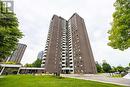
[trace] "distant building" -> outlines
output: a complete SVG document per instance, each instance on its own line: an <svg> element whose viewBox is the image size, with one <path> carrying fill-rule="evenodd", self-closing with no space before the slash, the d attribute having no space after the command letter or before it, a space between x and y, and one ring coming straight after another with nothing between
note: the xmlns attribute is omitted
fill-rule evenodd
<svg viewBox="0 0 130 87"><path fill-rule="evenodd" d="M73 14L71 18L68 20L65 19L56 15L53 16L50 25L47 40L45 48L42 67L46 68L45 69L45 72L52 73L75 73L80 74L78 73L89 74L93 74L97 73L97 72L93 55L90 44L89 39L85 25L84 20L84 19L80 17L76 12L75 14Z"/></svg>
<svg viewBox="0 0 130 87"><path fill-rule="evenodd" d="M103 63L107 63L106 60L102 60Z"/></svg>
<svg viewBox="0 0 130 87"><path fill-rule="evenodd" d="M27 45L19 43L18 44L17 49L16 50L12 52L11 56L8 57L8 59L7 57L5 61L8 62L14 62L18 64L20 64L21 60L26 49Z"/></svg>
<svg viewBox="0 0 130 87"><path fill-rule="evenodd" d="M43 50L42 52L41 50L38 54L37 59L42 59L44 54Z"/></svg>

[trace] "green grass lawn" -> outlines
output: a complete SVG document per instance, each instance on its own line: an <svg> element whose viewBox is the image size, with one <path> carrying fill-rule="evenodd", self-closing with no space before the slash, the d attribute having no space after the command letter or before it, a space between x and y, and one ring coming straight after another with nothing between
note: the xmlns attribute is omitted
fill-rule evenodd
<svg viewBox="0 0 130 87"><path fill-rule="evenodd" d="M114 78L122 78L121 74L116 74L111 76Z"/></svg>
<svg viewBox="0 0 130 87"><path fill-rule="evenodd" d="M10 75L8 76L3 77L5 78L0 78L0 87L126 87L124 86L115 85L103 83L93 81L83 80L68 78L58 78L54 76L41 76L25 75Z"/></svg>

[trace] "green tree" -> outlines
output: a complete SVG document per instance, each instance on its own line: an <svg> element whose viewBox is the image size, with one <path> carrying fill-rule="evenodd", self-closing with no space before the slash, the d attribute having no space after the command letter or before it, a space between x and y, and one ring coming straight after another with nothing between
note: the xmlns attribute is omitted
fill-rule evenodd
<svg viewBox="0 0 130 87"><path fill-rule="evenodd" d="M107 44L110 46L114 48L114 49L118 49L123 51L124 50L130 47L130 1L128 0L116 0L116 2L114 4L115 8L115 12L113 14L113 21L111 25L112 25L111 31L110 29L108 32L110 34L109 38L110 42Z"/></svg>
<svg viewBox="0 0 130 87"><path fill-rule="evenodd" d="M11 62L13 61L9 62L2 62L5 64L16 64L16 62Z"/></svg>
<svg viewBox="0 0 130 87"><path fill-rule="evenodd" d="M28 64L28 63L23 66L25 67L32 67L32 64Z"/></svg>
<svg viewBox="0 0 130 87"><path fill-rule="evenodd" d="M102 66L101 68L100 64L96 63L97 72L100 73L102 72Z"/></svg>
<svg viewBox="0 0 130 87"><path fill-rule="evenodd" d="M126 67L124 68L125 72L128 72L130 68L130 67Z"/></svg>
<svg viewBox="0 0 130 87"><path fill-rule="evenodd" d="M15 50L17 46L19 39L22 38L23 35L18 28L18 21L15 14L13 13L2 13L0 9L0 60L1 60L7 57L11 54L11 52ZM0 0L0 8L5 8L3 4L1 7L1 3L4 3Z"/></svg>
<svg viewBox="0 0 130 87"><path fill-rule="evenodd" d="M106 73L110 73L111 71L111 67L108 63L104 62L102 65L103 71Z"/></svg>
<svg viewBox="0 0 130 87"><path fill-rule="evenodd" d="M41 67L42 61L41 59L37 59L36 62L35 60L33 64L32 62L32 66L35 67Z"/></svg>
<svg viewBox="0 0 130 87"><path fill-rule="evenodd" d="M112 65L112 70L110 71L114 72L117 72L117 68L113 66Z"/></svg>
<svg viewBox="0 0 130 87"><path fill-rule="evenodd" d="M125 72L125 68L121 66L117 66L117 70L119 73L124 72Z"/></svg>

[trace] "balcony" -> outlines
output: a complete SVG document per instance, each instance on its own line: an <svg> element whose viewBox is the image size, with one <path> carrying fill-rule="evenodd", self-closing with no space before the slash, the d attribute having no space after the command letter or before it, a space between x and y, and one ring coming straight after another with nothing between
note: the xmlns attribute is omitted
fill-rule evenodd
<svg viewBox="0 0 130 87"><path fill-rule="evenodd" d="M73 66L73 64L70 64L70 66Z"/></svg>

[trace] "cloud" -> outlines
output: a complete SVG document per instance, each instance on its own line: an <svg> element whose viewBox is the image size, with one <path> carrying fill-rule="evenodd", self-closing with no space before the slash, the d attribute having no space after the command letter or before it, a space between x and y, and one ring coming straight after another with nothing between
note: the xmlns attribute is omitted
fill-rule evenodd
<svg viewBox="0 0 130 87"><path fill-rule="evenodd" d="M20 40L21 43L24 43L28 45L27 49L22 60L22 64L34 62L32 61L36 60L36 58L39 51L44 50L44 48L46 41L48 31L49 27L50 19L52 18L53 14L56 14L65 18L65 19L69 19L69 18L72 14L76 12L84 19L89 36L93 52L95 59L96 60L100 62L105 59L106 60L111 64L114 65L119 65L119 64L127 66L130 61L129 56L128 56L130 52L127 50L123 52L118 50L115 50L108 46L107 47L108 40L108 36L107 31L111 28L110 23L112 20L112 14L114 11L113 2L114 4L115 0L98 0L100 1L92 0L45 0L15 0L15 12L17 16L20 23L20 28L24 33L25 37Z"/></svg>

